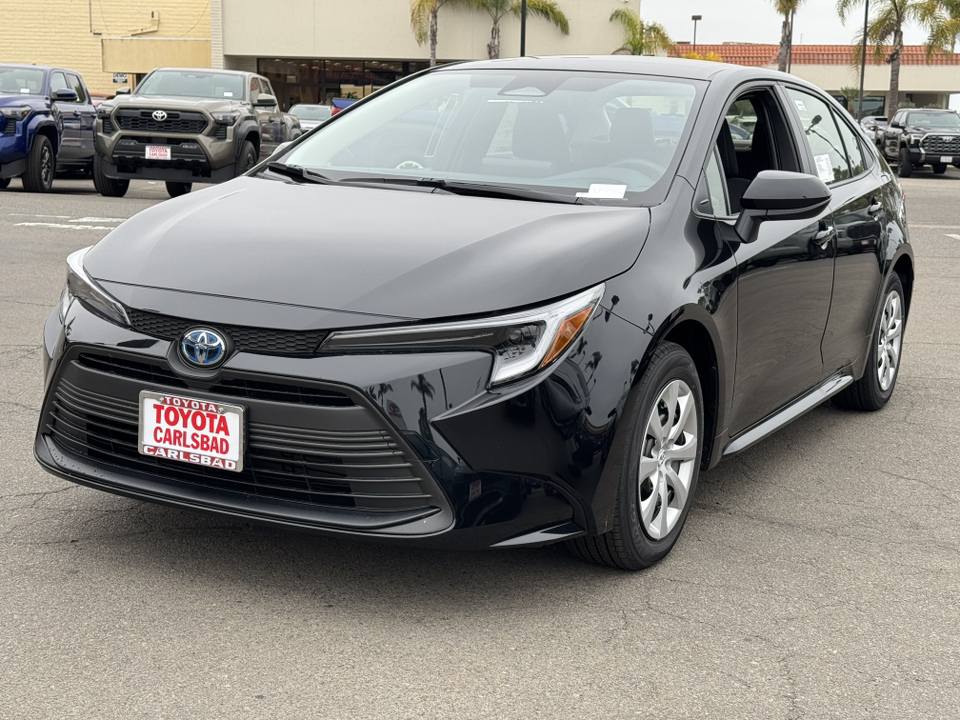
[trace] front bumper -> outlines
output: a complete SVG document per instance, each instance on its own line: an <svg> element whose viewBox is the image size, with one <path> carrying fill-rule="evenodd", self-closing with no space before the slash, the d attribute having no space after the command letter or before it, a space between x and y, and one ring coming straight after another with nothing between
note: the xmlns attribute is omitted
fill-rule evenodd
<svg viewBox="0 0 960 720"><path fill-rule="evenodd" d="M570 357L549 373L499 398L484 390L491 363L484 353L462 352L398 355L292 357L237 351L214 377L199 381L173 372L170 341L108 323L73 301L64 326L54 310L45 326L45 398L35 444L35 456L46 469L66 479L113 493L280 526L423 545L479 548L500 545L541 545L604 528L596 513L605 514L616 491L602 475L616 425L616 408L604 412L605 426L590 424L590 395L580 365ZM137 453L137 396L142 389L239 404L246 406L248 447L243 474L193 466ZM319 403L303 399L313 392L328 399Z"/></svg>
<svg viewBox="0 0 960 720"><path fill-rule="evenodd" d="M24 123L17 123L7 120L5 126L0 132L0 179L16 177L22 175L26 169L26 160L28 152L26 136L24 132L17 127ZM14 132L7 132L13 127Z"/></svg>
<svg viewBox="0 0 960 720"><path fill-rule="evenodd" d="M915 165L926 165L943 164L948 165L960 163L960 152L956 152L954 148L950 147L939 149L936 147L926 147L913 145L907 147L910 160Z"/></svg>

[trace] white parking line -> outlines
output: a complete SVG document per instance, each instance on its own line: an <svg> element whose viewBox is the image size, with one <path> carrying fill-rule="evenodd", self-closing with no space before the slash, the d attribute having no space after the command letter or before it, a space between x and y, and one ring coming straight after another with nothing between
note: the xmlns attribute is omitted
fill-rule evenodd
<svg viewBox="0 0 960 720"><path fill-rule="evenodd" d="M81 218L68 220L71 223L85 223L96 222L119 223L124 222L127 218L96 217L95 217L83 217Z"/></svg>
<svg viewBox="0 0 960 720"><path fill-rule="evenodd" d="M112 230L116 227L110 226L87 225L75 224L47 223L43 222L23 222L21 223L15 223L13 227L42 227L62 229L85 230Z"/></svg>
<svg viewBox="0 0 960 720"><path fill-rule="evenodd" d="M951 238L953 239L960 240L960 234L946 234L946 236Z"/></svg>
<svg viewBox="0 0 960 720"><path fill-rule="evenodd" d="M8 213L9 216L18 217L29 217L44 218L65 219L69 219L70 216L51 215L35 214L12 213Z"/></svg>

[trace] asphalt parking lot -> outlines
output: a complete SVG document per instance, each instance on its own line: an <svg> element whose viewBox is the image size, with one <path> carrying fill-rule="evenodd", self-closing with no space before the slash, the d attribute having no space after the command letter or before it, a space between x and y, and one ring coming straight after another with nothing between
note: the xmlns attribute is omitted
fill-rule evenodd
<svg viewBox="0 0 960 720"><path fill-rule="evenodd" d="M89 181L57 181L53 195L26 195L17 179L0 196L0 683L0 718L498 718L957 718L960 706L960 367L960 172L952 167L944 177L923 170L904 182L918 272L897 391L884 411L865 415L822 406L771 438L702 476L695 505L680 543L666 561L648 572L629 574L584 565L561 548L464 554L396 548L278 531L136 502L73 485L44 473L32 458L32 444L41 400L40 335L45 316L60 296L67 253L95 242L125 218L167 197L162 184L134 183L124 199L101 198Z"/></svg>

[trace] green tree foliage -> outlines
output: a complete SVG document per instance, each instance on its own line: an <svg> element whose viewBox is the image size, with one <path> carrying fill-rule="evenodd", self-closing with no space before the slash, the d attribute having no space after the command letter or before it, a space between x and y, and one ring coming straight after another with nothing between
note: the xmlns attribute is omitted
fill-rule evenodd
<svg viewBox="0 0 960 720"><path fill-rule="evenodd" d="M658 23L643 21L631 8L616 8L610 16L610 22L618 22L624 27L624 44L614 52L619 54L642 55L652 55L658 52L667 52L673 50L673 42L668 35L664 27Z"/></svg>

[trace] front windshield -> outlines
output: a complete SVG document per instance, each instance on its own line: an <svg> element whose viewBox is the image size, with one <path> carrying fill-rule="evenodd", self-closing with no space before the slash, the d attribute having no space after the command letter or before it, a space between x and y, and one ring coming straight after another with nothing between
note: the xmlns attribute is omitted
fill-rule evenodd
<svg viewBox="0 0 960 720"><path fill-rule="evenodd" d="M149 96L174 96L204 98L231 98L242 101L244 88L243 77L224 73L181 70L160 70L150 74L136 90L136 95Z"/></svg>
<svg viewBox="0 0 960 720"><path fill-rule="evenodd" d="M935 113L913 112L909 116L909 124L922 127L931 127L955 129L960 129L960 115L953 113Z"/></svg>
<svg viewBox="0 0 960 720"><path fill-rule="evenodd" d="M362 177L413 178L516 186L552 192L566 196L635 201L665 176L686 139L701 85L693 81L626 74L529 70L445 70L423 76L393 89L323 126L319 132L295 147L282 161L287 164L301 166L335 180Z"/></svg>
<svg viewBox="0 0 960 720"><path fill-rule="evenodd" d="M0 67L0 94L42 94L44 75L43 71L30 68L8 68Z"/></svg>
<svg viewBox="0 0 960 720"><path fill-rule="evenodd" d="M325 120L331 117L332 112L331 107L319 105L296 105L291 108L289 112L300 119L309 120Z"/></svg>

